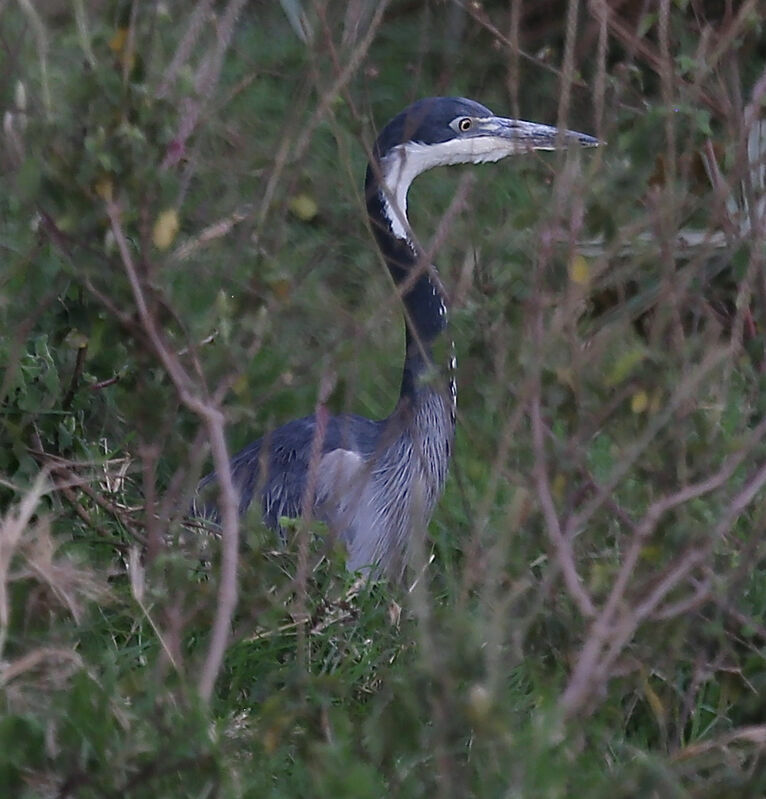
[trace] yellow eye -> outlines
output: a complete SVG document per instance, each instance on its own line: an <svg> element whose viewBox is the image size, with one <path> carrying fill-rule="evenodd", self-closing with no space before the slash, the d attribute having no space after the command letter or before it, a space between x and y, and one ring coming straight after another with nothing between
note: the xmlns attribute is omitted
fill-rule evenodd
<svg viewBox="0 0 766 799"><path fill-rule="evenodd" d="M461 118L458 123L458 127L459 131L464 132L468 131L472 127L473 123L472 119L468 118Z"/></svg>

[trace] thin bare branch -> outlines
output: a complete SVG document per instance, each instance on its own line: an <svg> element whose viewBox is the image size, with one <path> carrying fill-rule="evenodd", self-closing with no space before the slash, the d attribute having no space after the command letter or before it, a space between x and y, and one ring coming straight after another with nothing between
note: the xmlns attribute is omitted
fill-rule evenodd
<svg viewBox="0 0 766 799"><path fill-rule="evenodd" d="M222 663L229 637L231 621L237 604L237 570L239 539L239 525L237 493L234 485L225 437L225 420L223 414L213 401L196 392L193 381L172 349L166 345L156 321L149 311L146 299L120 219L119 208L109 199L107 210L113 232L131 288L141 322L154 351L174 385L182 403L201 418L206 428L220 492L219 506L221 514L222 540L222 553L216 610L209 647L198 682L198 690L203 700L209 701Z"/></svg>
<svg viewBox="0 0 766 799"><path fill-rule="evenodd" d="M544 443L544 436L539 395L536 391L530 403L534 457L533 477L545 520L546 528L554 554L560 568L569 593L584 617L590 618L595 615L595 607L578 574L571 542L564 536L555 506L547 470Z"/></svg>

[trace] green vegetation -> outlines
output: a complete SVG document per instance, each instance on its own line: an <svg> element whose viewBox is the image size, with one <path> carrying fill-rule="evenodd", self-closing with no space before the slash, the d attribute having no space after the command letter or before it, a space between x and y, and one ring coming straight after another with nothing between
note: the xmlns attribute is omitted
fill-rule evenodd
<svg viewBox="0 0 766 799"><path fill-rule="evenodd" d="M715 2L638 3L608 4L394 2L161 2L0 2L0 259L0 691L0 785L13 797L754 797L766 794L766 394L765 23L755 2L722 12ZM595 133L609 144L595 152L532 156L489 166L439 170L420 179L411 194L413 228L429 243L458 189L469 192L435 258L453 300L452 329L458 346L460 411L452 475L429 531L425 564L414 563L407 587L356 583L318 528L295 522L284 550L253 513L240 524L237 609L228 620L221 541L184 521L198 477L209 468L220 408L230 452L280 422L312 411L324 386L329 409L384 417L397 397L402 336L398 301L363 221L362 173L376 129L409 101L432 94L464 94L506 113ZM214 629L231 630L221 664L215 657Z"/></svg>

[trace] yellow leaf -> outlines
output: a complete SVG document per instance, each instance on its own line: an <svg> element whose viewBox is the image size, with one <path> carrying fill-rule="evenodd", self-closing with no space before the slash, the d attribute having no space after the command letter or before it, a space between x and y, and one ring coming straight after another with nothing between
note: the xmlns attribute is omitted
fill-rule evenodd
<svg viewBox="0 0 766 799"><path fill-rule="evenodd" d="M492 697L488 689L483 684L475 683L469 688L466 705L469 717L474 725L480 725L486 721L492 709L493 704Z"/></svg>
<svg viewBox="0 0 766 799"><path fill-rule="evenodd" d="M135 62L135 57L134 48L130 46L130 52L127 48L129 43L128 40L129 29L125 27L117 28L117 30L107 45L118 57L119 63L129 71L133 69Z"/></svg>
<svg viewBox="0 0 766 799"><path fill-rule="evenodd" d="M284 301L290 297L292 286L291 282L287 278L282 278L274 281L271 285L271 287L275 295L279 300Z"/></svg>
<svg viewBox="0 0 766 799"><path fill-rule="evenodd" d="M559 383L573 390L575 389L574 370L569 367L558 367L556 370L556 376Z"/></svg>
<svg viewBox="0 0 766 799"><path fill-rule="evenodd" d="M56 227L60 230L64 232L69 232L73 230L75 221L73 215L67 214L59 217L55 220Z"/></svg>
<svg viewBox="0 0 766 799"><path fill-rule="evenodd" d="M308 222L314 219L318 213L318 207L316 202L311 196L306 193L301 193L292 197L289 201L288 208L296 217L302 221Z"/></svg>
<svg viewBox="0 0 766 799"><path fill-rule="evenodd" d="M263 739L263 746L268 754L272 754L276 750L280 743L281 735L281 729L276 728L275 726L271 726L264 732Z"/></svg>
<svg viewBox="0 0 766 799"><path fill-rule="evenodd" d="M88 339L87 335L76 329L72 329L67 334L64 340L67 345L74 349L82 349L88 347Z"/></svg>
<svg viewBox="0 0 766 799"><path fill-rule="evenodd" d="M557 502L562 502L563 500L567 484L567 478L561 473L557 473L554 477L551 488L553 496Z"/></svg>
<svg viewBox="0 0 766 799"><path fill-rule="evenodd" d="M651 686L648 678L644 675L643 682L643 687L644 695L659 725L663 728L666 722L667 713L663 703L660 697Z"/></svg>
<svg viewBox="0 0 766 799"><path fill-rule="evenodd" d="M529 490L519 485L513 491L513 495L508 507L508 519L510 524L509 529L521 529L532 508Z"/></svg>
<svg viewBox="0 0 766 799"><path fill-rule="evenodd" d="M653 414L657 413L660 409L662 404L662 388L656 388L652 394L649 406L649 411Z"/></svg>
<svg viewBox="0 0 766 799"><path fill-rule="evenodd" d="M94 189L95 193L105 201L108 202L112 199L113 193L113 184L111 179L107 177L102 177L95 182Z"/></svg>
<svg viewBox="0 0 766 799"><path fill-rule="evenodd" d="M160 213L154 225L152 235L152 240L155 246L161 250L165 250L171 246L179 229L179 220L177 211L174 209L167 209Z"/></svg>
<svg viewBox="0 0 766 799"><path fill-rule="evenodd" d="M608 372L604 381L606 386L615 386L627 378L631 373L646 357L646 353L642 346L635 346L620 355L615 361L611 368Z"/></svg>
<svg viewBox="0 0 766 799"><path fill-rule="evenodd" d="M649 405L649 398L647 392L643 390L640 390L633 394L631 401L631 411L635 414L639 414L645 412Z"/></svg>
<svg viewBox="0 0 766 799"><path fill-rule="evenodd" d="M15 88L14 96L16 108L18 111L23 112L27 110L27 97L25 85L21 80L17 80Z"/></svg>
<svg viewBox="0 0 766 799"><path fill-rule="evenodd" d="M590 281L590 267L584 256L580 255L574 256L569 265L569 275L572 282L585 287Z"/></svg>
<svg viewBox="0 0 766 799"><path fill-rule="evenodd" d="M236 396L241 397L245 395L248 390L249 385L247 377L245 375L241 375L232 383L232 391Z"/></svg>
<svg viewBox="0 0 766 799"><path fill-rule="evenodd" d="M121 53L125 46L128 34L128 28L122 27L117 29L115 33L108 44L109 49L116 53Z"/></svg>
<svg viewBox="0 0 766 799"><path fill-rule="evenodd" d="M662 548L656 545L648 545L641 548L640 556L643 560L652 565L658 565L661 563L664 551Z"/></svg>
<svg viewBox="0 0 766 799"><path fill-rule="evenodd" d="M588 585L591 591L598 594L605 592L611 585L614 578L614 572L612 566L599 562L593 562L588 571Z"/></svg>

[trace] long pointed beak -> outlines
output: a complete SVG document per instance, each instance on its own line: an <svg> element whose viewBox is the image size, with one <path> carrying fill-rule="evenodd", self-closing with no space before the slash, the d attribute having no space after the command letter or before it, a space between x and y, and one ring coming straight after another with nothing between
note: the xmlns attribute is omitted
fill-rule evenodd
<svg viewBox="0 0 766 799"><path fill-rule="evenodd" d="M480 124L475 129L475 135L480 136L486 136L497 137L508 141L513 152L523 152L533 150L545 150L549 151L576 145L587 147L596 147L603 143L592 136L572 130L562 130L555 127L527 121L493 116L480 120Z"/></svg>

